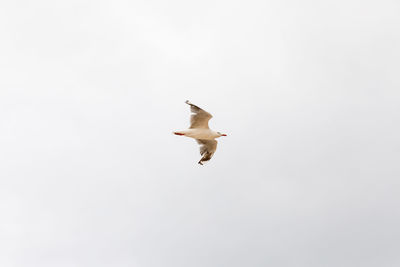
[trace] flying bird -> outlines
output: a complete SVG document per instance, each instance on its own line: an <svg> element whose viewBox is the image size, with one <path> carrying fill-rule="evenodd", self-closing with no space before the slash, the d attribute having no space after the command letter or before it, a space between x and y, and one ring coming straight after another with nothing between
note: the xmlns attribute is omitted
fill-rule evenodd
<svg viewBox="0 0 400 267"><path fill-rule="evenodd" d="M212 157L216 150L217 146L217 141L214 139L227 135L222 133L211 130L208 125L208 121L212 118L212 115L206 111L191 103L187 100L185 103L189 105L192 113L190 121L190 127L186 130L172 132L176 135L184 136L194 138L200 146L200 153L202 157L198 163L202 166L204 161L209 161Z"/></svg>

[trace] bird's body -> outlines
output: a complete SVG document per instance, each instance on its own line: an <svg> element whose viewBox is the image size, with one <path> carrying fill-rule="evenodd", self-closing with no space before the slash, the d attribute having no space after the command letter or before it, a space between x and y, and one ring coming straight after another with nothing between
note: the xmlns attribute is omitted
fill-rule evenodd
<svg viewBox="0 0 400 267"><path fill-rule="evenodd" d="M215 140L213 139L217 138L221 136L216 132L209 129L198 129L194 128L196 129L189 129L175 132L175 134L180 135L182 135L196 139L211 140Z"/></svg>
<svg viewBox="0 0 400 267"><path fill-rule="evenodd" d="M214 139L227 135L209 129L208 122L212 117L212 115L197 106L193 104L186 100L186 104L190 105L192 114L191 117L191 124L188 130L176 131L175 130L174 134L188 137L196 139L197 142L200 146L200 154L203 156L198 163L202 165L204 161L210 160L216 150L217 145L217 141Z"/></svg>

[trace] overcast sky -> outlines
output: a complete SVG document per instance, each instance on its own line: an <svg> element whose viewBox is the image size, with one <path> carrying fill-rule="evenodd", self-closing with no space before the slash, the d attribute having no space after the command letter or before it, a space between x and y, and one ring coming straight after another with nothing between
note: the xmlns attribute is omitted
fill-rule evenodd
<svg viewBox="0 0 400 267"><path fill-rule="evenodd" d="M283 267L400 267L400 15L399 0L363 1L351 0L317 1L306 0L236 1L152 1L119 0L101 1L70 0L66 1L8 1L0 2L0 265L4 267ZM204 166L196 164L200 157L197 144L191 139L173 135L172 131L185 129L189 124L189 107L183 103L187 99L213 114L210 127L229 135L219 139L218 149L212 160Z"/></svg>

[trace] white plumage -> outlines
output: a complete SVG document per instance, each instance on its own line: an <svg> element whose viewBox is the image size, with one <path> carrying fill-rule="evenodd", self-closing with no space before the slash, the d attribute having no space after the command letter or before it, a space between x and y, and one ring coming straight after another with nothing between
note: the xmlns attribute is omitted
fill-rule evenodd
<svg viewBox="0 0 400 267"><path fill-rule="evenodd" d="M192 113L190 121L190 125L189 129L185 130L179 131L174 132L174 134L188 137L196 139L197 142L200 146L200 153L202 157L198 163L202 166L204 161L210 160L216 150L217 146L217 141L214 139L227 135L209 129L208 122L212 117L212 115L206 111L191 103L188 100L184 103L190 105L190 109Z"/></svg>

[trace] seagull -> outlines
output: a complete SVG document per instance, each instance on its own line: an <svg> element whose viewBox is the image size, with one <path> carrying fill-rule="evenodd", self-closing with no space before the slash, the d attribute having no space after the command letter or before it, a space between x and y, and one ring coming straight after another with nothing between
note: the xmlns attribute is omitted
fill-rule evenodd
<svg viewBox="0 0 400 267"><path fill-rule="evenodd" d="M206 111L191 103L187 100L185 103L189 105L192 113L190 123L190 127L186 130L172 132L176 135L189 137L195 139L200 146L200 153L202 157L198 163L202 166L204 161L209 161L212 157L216 150L217 146L217 141L214 139L227 135L222 133L211 130L208 125L208 121L212 118L212 115Z"/></svg>

